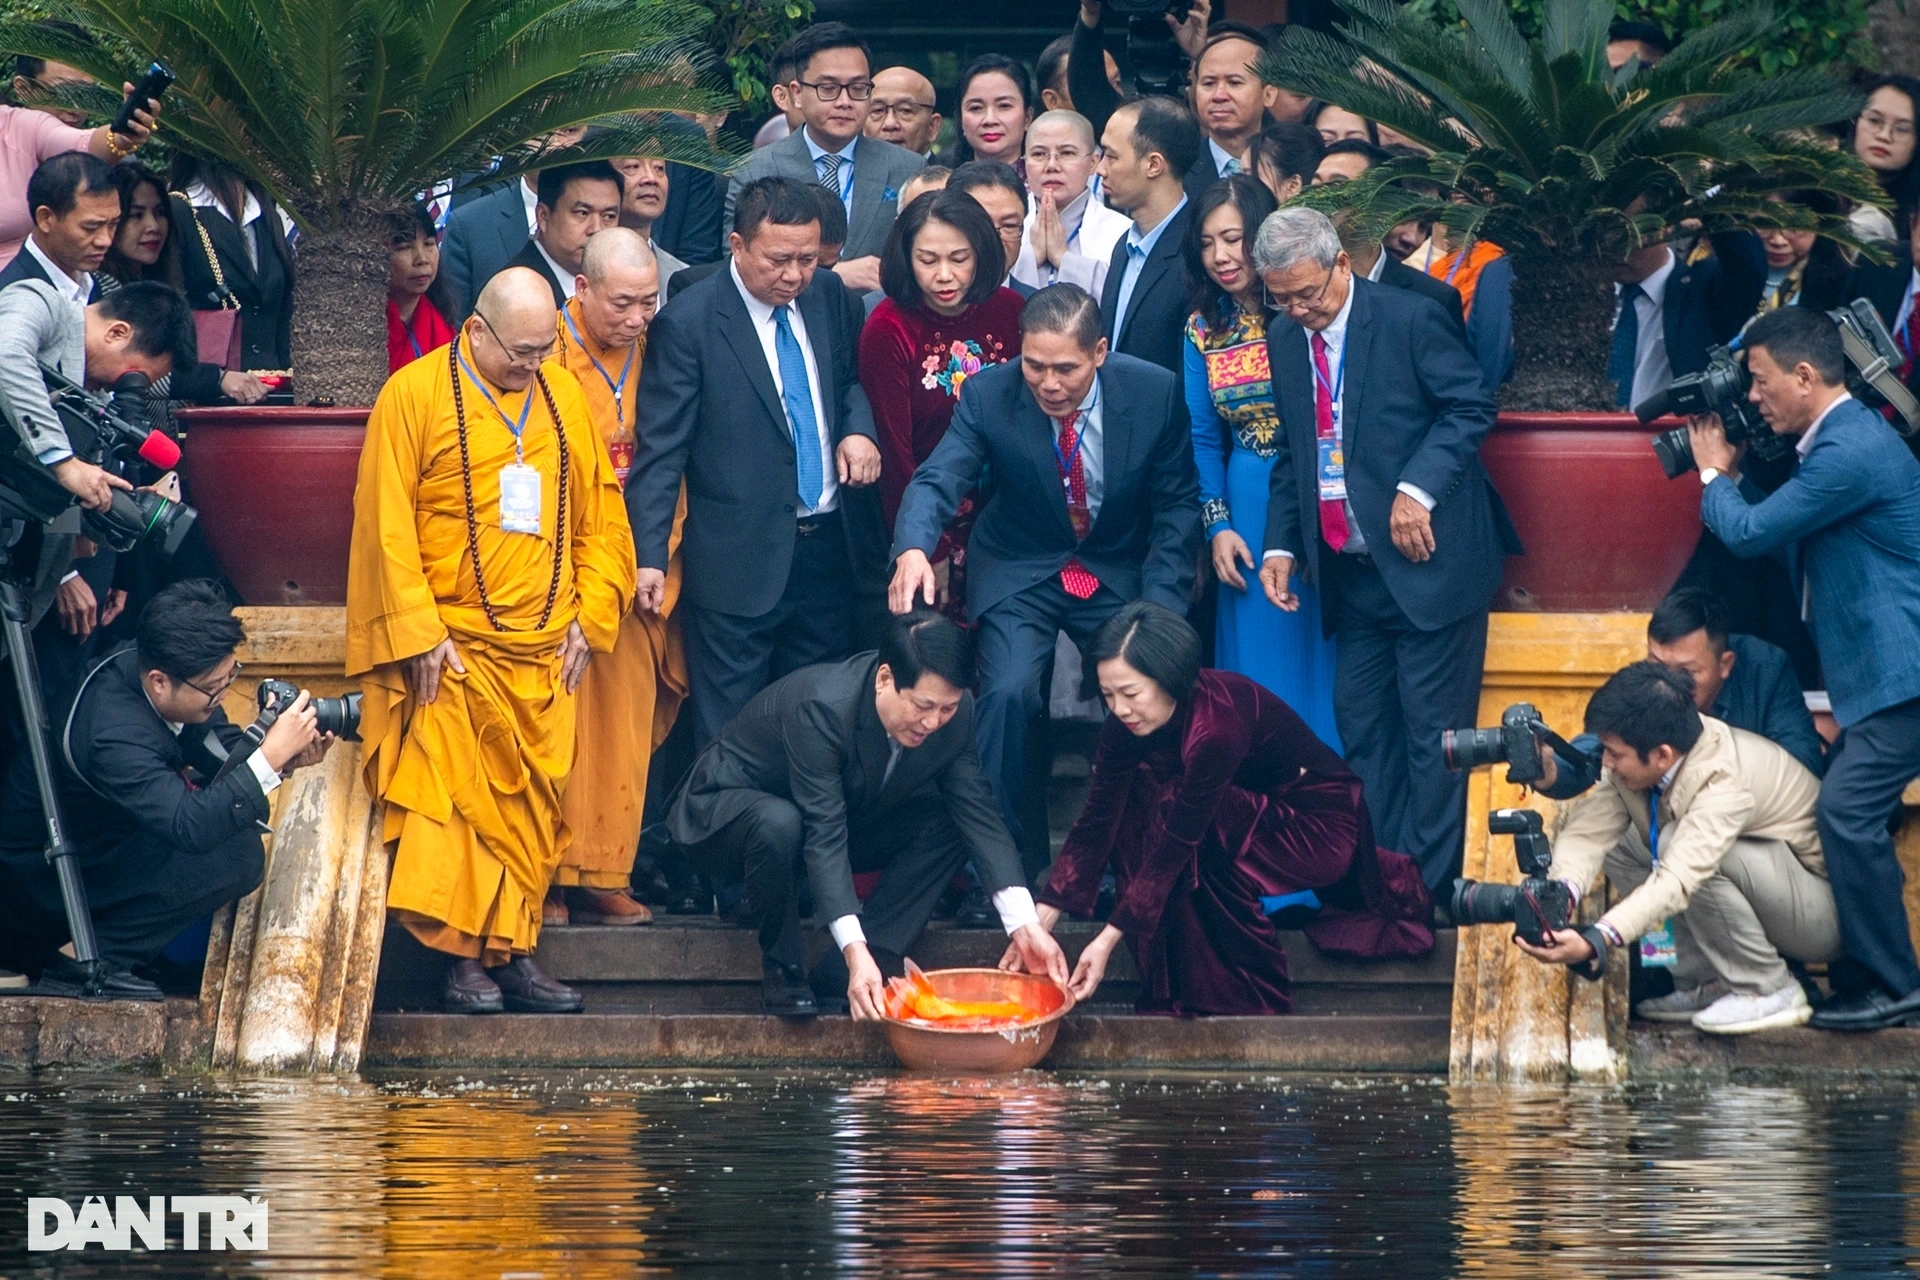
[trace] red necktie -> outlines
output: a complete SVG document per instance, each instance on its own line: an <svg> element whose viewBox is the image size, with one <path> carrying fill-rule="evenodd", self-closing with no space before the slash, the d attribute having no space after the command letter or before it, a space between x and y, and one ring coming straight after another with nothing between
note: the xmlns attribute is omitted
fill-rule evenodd
<svg viewBox="0 0 1920 1280"><path fill-rule="evenodd" d="M1089 533L1092 522L1087 500L1083 460L1079 448L1079 435L1076 428L1080 414L1077 410L1061 419L1057 448L1069 515L1076 541L1083 541ZM1098 588L1098 580L1076 556L1070 559L1060 573L1063 589L1076 599L1087 600Z"/></svg>
<svg viewBox="0 0 1920 1280"><path fill-rule="evenodd" d="M1327 344L1323 334L1315 332L1312 336L1312 352L1317 375L1316 380L1315 409L1317 437L1323 441L1334 439L1332 380L1326 355ZM1320 526L1323 538L1335 552L1341 551L1348 542L1350 533L1343 500L1322 497L1320 504Z"/></svg>

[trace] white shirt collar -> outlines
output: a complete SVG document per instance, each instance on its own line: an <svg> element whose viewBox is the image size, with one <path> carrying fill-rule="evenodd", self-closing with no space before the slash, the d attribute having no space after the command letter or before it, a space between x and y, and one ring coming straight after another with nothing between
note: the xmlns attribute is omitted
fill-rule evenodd
<svg viewBox="0 0 1920 1280"><path fill-rule="evenodd" d="M1225 168L1229 161L1239 162L1239 158L1219 146L1217 142L1209 137L1207 144L1216 175L1225 176Z"/></svg>
<svg viewBox="0 0 1920 1280"><path fill-rule="evenodd" d="M1804 460L1813 445L1817 433L1827 417L1841 404L1852 399L1851 394L1843 390L1820 414L1803 434L1795 447L1798 456Z"/></svg>
<svg viewBox="0 0 1920 1280"><path fill-rule="evenodd" d="M532 242L559 282L564 295L569 301L575 296L575 273L568 270L554 259L536 237Z"/></svg>
<svg viewBox="0 0 1920 1280"><path fill-rule="evenodd" d="M83 272L77 279L69 274L49 257L38 245L33 235L29 234L23 246L42 267L56 291L69 300L84 307L92 288L93 278L91 274Z"/></svg>
<svg viewBox="0 0 1920 1280"><path fill-rule="evenodd" d="M811 159L816 161L824 155L833 154L848 162L852 162L859 135L857 135L842 148L835 152L829 152L823 147L817 144L811 133L810 128L803 126L801 132Z"/></svg>

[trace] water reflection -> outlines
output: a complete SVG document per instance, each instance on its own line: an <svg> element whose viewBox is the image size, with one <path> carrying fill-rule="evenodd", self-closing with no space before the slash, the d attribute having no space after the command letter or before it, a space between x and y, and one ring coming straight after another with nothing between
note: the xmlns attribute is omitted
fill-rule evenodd
<svg viewBox="0 0 1920 1280"><path fill-rule="evenodd" d="M190 1084L86 1075L0 1079L0 1275L520 1277L671 1275L1276 1276L1373 1275L1886 1276L1920 1264L1920 1094L1902 1083L1851 1088L1710 1086L1601 1089L1448 1088L1433 1081L1046 1075L955 1082L907 1075L729 1074L441 1076L383 1082ZM273 1207L267 1254L180 1253L177 1219L166 1255L24 1254L26 1196L259 1194Z"/></svg>

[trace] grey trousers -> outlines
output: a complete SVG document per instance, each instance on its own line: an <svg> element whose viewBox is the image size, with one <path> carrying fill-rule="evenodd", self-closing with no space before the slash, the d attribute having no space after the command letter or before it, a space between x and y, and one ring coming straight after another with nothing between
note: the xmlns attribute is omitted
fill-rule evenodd
<svg viewBox="0 0 1920 1280"><path fill-rule="evenodd" d="M1842 955L1837 913L1830 884L1805 868L1783 841L1740 838L1730 849L1716 873L1696 889L1685 911L1672 919L1676 947L1675 984L1682 989L1698 986L1717 977L1736 992L1761 996L1780 990L1793 980L1782 957L1824 963ZM1652 872L1651 856L1636 832L1611 849L1603 865L1607 878L1622 895L1640 886Z"/></svg>

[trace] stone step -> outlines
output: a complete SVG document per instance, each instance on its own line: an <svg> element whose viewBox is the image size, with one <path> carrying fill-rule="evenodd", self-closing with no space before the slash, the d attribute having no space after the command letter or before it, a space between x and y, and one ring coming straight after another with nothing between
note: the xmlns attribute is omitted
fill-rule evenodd
<svg viewBox="0 0 1920 1280"><path fill-rule="evenodd" d="M365 1063L368 1068L499 1067L828 1066L882 1068L896 1065L880 1026L838 1016L789 1021L755 1014L619 1014L462 1016L418 1013L376 1013L368 1040ZM1094 1013L1068 1016L1045 1065L1066 1069L1191 1068L1341 1072L1440 1073L1448 1066L1448 1019L1444 1016L1299 1016L1284 1018L1216 1018L1191 1020Z"/></svg>

